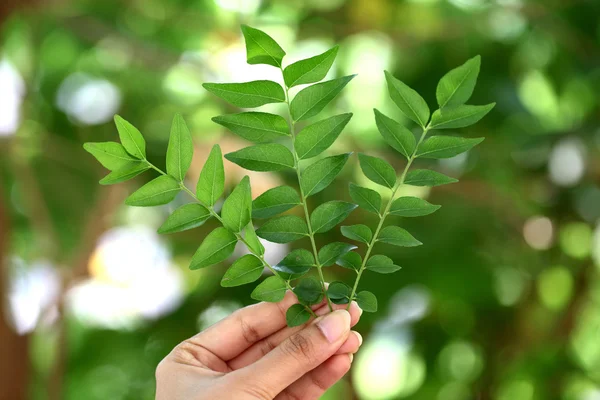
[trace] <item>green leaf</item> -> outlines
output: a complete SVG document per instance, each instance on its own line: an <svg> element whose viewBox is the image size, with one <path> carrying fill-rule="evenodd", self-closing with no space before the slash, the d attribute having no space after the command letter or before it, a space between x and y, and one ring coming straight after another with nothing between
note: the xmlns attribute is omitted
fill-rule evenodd
<svg viewBox="0 0 600 400"><path fill-rule="evenodd" d="M301 200L296 190L288 186L279 186L268 190L259 196L253 201L252 208L252 218L268 218L279 214L301 204Z"/></svg>
<svg viewBox="0 0 600 400"><path fill-rule="evenodd" d="M416 154L417 157L438 159L443 158L450 158L467 151L482 142L485 138L476 138L470 139L458 137L444 136L433 136L421 144Z"/></svg>
<svg viewBox="0 0 600 400"><path fill-rule="evenodd" d="M382 159L361 153L358 154L361 169L367 178L376 183L389 188L393 188L396 182L396 173L393 167L386 161Z"/></svg>
<svg viewBox="0 0 600 400"><path fill-rule="evenodd" d="M315 83L325 78L333 63L336 57L339 47L336 46L319 55L298 61L286 67L283 72L284 80L287 87L290 88L297 85Z"/></svg>
<svg viewBox="0 0 600 400"><path fill-rule="evenodd" d="M376 296L372 293L368 291L360 291L356 296L356 300L359 306L363 311L372 313L376 312L378 307L377 300Z"/></svg>
<svg viewBox="0 0 600 400"><path fill-rule="evenodd" d="M208 234L201 244L192 258L190 269L194 270L197 269L204 268L223 261L229 257L233 252L237 243L237 239L235 235L224 227L218 227Z"/></svg>
<svg viewBox="0 0 600 400"><path fill-rule="evenodd" d="M481 60L479 55L472 58L460 66L450 71L442 77L438 84L436 91L436 98L441 109L447 106L456 106L464 104L470 98L475 87L480 68Z"/></svg>
<svg viewBox="0 0 600 400"><path fill-rule="evenodd" d="M387 226L381 230L378 237L378 241L402 247L413 247L418 246L422 244L419 240L415 239L409 232L402 228L395 226Z"/></svg>
<svg viewBox="0 0 600 400"><path fill-rule="evenodd" d="M196 203L189 203L191 204L186 204L176 209L167 219L158 230L158 233L165 234L179 232L195 228L203 224L211 215L208 209L201 205Z"/></svg>
<svg viewBox="0 0 600 400"><path fill-rule="evenodd" d="M308 305L316 304L320 302L323 298L323 289L321 283L316 278L311 277L301 279L297 286L293 290L297 297L300 303Z"/></svg>
<svg viewBox="0 0 600 400"><path fill-rule="evenodd" d="M494 108L495 103L481 106L467 105L463 105L452 107L447 107L442 110L436 110L433 114L430 127L433 129L453 129L466 127L474 124L480 120L490 111Z"/></svg>
<svg viewBox="0 0 600 400"><path fill-rule="evenodd" d="M315 260L313 254L309 251L305 249L296 249L291 252L276 265L273 266L273 269L279 272L280 276L289 280L296 279L308 272L311 268L315 266Z"/></svg>
<svg viewBox="0 0 600 400"><path fill-rule="evenodd" d="M308 167L301 173L301 186L305 197L308 197L321 191L331 184L335 178L340 172L346 163L351 153L346 153L321 159Z"/></svg>
<svg viewBox="0 0 600 400"><path fill-rule="evenodd" d="M393 260L386 256L382 255L377 255L370 257L366 264L366 269L378 273L387 274L395 272L401 269L401 267L394 265Z"/></svg>
<svg viewBox="0 0 600 400"><path fill-rule="evenodd" d="M358 253L354 252L348 252L337 259L336 263L342 267L350 269L357 271L361 269L362 263L362 258Z"/></svg>
<svg viewBox="0 0 600 400"><path fill-rule="evenodd" d="M353 115L352 113L337 115L317 122L306 127L295 136L295 150L298 155L299 159L306 159L314 157L320 154L332 145L338 137Z"/></svg>
<svg viewBox="0 0 600 400"><path fill-rule="evenodd" d="M235 106L242 108L253 108L261 106L265 104L285 102L285 94L282 87L278 84L272 81L266 80L256 80L256 81L237 83L206 83L202 86L210 92Z"/></svg>
<svg viewBox="0 0 600 400"><path fill-rule="evenodd" d="M257 236L253 225L250 222L245 229L245 233L244 237L247 243L250 250L256 254L264 255L265 251L264 247Z"/></svg>
<svg viewBox="0 0 600 400"><path fill-rule="evenodd" d="M373 234L371 230L368 226L361 224L356 225L348 226L341 226L341 231L342 235L349 239L358 241L367 244L371 242Z"/></svg>
<svg viewBox="0 0 600 400"><path fill-rule="evenodd" d="M131 163L138 160L131 156L120 143L112 142L90 142L83 145L84 149L91 154L106 168L110 170L117 170Z"/></svg>
<svg viewBox="0 0 600 400"><path fill-rule="evenodd" d="M251 191L249 177L245 176L226 199L222 206L221 215L224 226L235 233L239 232L251 221L251 203L252 205Z"/></svg>
<svg viewBox="0 0 600 400"><path fill-rule="evenodd" d="M245 40L248 64L265 64L277 67L281 67L282 60L286 53L279 45L277 42L264 32L246 25L242 25L241 27Z"/></svg>
<svg viewBox="0 0 600 400"><path fill-rule="evenodd" d="M310 313L304 305L300 304L295 304L290 306L286 312L286 321L288 327L294 327L302 325L309 321L311 317Z"/></svg>
<svg viewBox="0 0 600 400"><path fill-rule="evenodd" d="M267 142L283 136L289 136L289 126L287 122L283 117L273 114L261 112L243 112L243 113L224 115L213 117L211 120L227 128L234 133L247 140L258 143Z"/></svg>
<svg viewBox="0 0 600 400"><path fill-rule="evenodd" d="M376 124L380 133L386 142L393 148L409 159L415 150L416 144L415 138L411 131L396 121L388 117L376 109L374 109Z"/></svg>
<svg viewBox="0 0 600 400"><path fill-rule="evenodd" d="M379 214L381 209L381 197L379 193L371 189L361 187L353 183L350 183L349 188L350 195L353 201L359 205L359 206L367 211L377 214Z"/></svg>
<svg viewBox="0 0 600 400"><path fill-rule="evenodd" d="M235 261L229 268L224 275L221 281L221 287L235 287L253 282L259 279L264 269L264 265L260 259L253 255L247 254Z"/></svg>
<svg viewBox="0 0 600 400"><path fill-rule="evenodd" d="M312 213L310 217L311 225L314 233L323 233L328 231L347 218L350 213L358 206L351 203L340 201L329 201L318 206Z"/></svg>
<svg viewBox="0 0 600 400"><path fill-rule="evenodd" d="M226 159L246 169L254 171L280 171L285 169L294 167L294 158L292 153L284 145L273 143L261 144L248 147L242 149L225 155Z"/></svg>
<svg viewBox="0 0 600 400"><path fill-rule="evenodd" d="M290 105L291 116L294 121L298 121L310 118L316 115L339 94L348 83L356 75L350 75L316 84L308 87L297 93Z"/></svg>
<svg viewBox="0 0 600 400"><path fill-rule="evenodd" d="M122 144L129 154L139 159L145 159L146 155L145 148L145 141L140 131L127 121L118 115L115 115L114 119L119 135Z"/></svg>
<svg viewBox="0 0 600 400"><path fill-rule="evenodd" d="M342 256L347 253L356 248L356 246L350 244L339 242L334 242L326 245L321 248L318 253L319 263L324 267L332 265Z"/></svg>
<svg viewBox="0 0 600 400"><path fill-rule="evenodd" d="M213 206L219 199L223 193L225 181L224 169L221 150L219 145L215 144L212 148L208 158L202 170L197 184L196 195L201 202L209 206Z"/></svg>
<svg viewBox="0 0 600 400"><path fill-rule="evenodd" d="M423 98L413 89L394 77L387 71L385 71L385 75L390 96L393 101L406 116L424 128L427 124L429 119L430 113L429 107Z"/></svg>
<svg viewBox="0 0 600 400"><path fill-rule="evenodd" d="M327 290L327 296L331 299L333 303L338 304L345 304L349 303L349 298L351 294L352 290L348 285L342 282L336 281L330 284Z"/></svg>
<svg viewBox="0 0 600 400"><path fill-rule="evenodd" d="M173 177L179 182L183 182L192 161L194 150L192 138L189 130L183 118L180 114L176 114L173 120L169 140L166 156L166 165L167 173Z"/></svg>
<svg viewBox="0 0 600 400"><path fill-rule="evenodd" d="M173 178L167 175L163 175L154 179L143 186L129 196L125 201L126 205L143 207L167 204L173 200L181 190L179 183Z"/></svg>
<svg viewBox="0 0 600 400"><path fill-rule="evenodd" d="M409 196L397 198L392 204L390 210L390 214L405 217L415 217L428 215L438 210L442 206L432 204L423 199Z"/></svg>
<svg viewBox="0 0 600 400"><path fill-rule="evenodd" d="M115 170L111 172L98 182L101 184L106 185L115 184L123 182L129 180L151 168L148 163L139 161L132 161Z"/></svg>
<svg viewBox="0 0 600 400"><path fill-rule="evenodd" d="M278 302L283 300L287 288L285 282L276 276L272 276L267 278L256 287L251 294L251 298L258 301L273 302Z"/></svg>
<svg viewBox="0 0 600 400"><path fill-rule="evenodd" d="M431 187L443 185L458 182L458 180L437 172L429 170L421 170L417 169L408 172L405 178L404 184L416 186L427 186Z"/></svg>
<svg viewBox="0 0 600 400"><path fill-rule="evenodd" d="M284 215L269 220L259 228L256 232L258 236L269 241L277 243L288 243L302 238L308 235L308 229L304 220L297 216L289 215Z"/></svg>

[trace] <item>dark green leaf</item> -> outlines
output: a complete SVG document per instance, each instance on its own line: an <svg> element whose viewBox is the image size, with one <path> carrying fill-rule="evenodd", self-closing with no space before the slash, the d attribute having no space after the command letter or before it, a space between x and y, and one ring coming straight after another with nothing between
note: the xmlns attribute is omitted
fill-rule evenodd
<svg viewBox="0 0 600 400"><path fill-rule="evenodd" d="M414 197L407 196L396 199L392 204L390 210L390 214L405 217L415 217L428 215L438 210L441 206L432 204L420 198Z"/></svg>
<svg viewBox="0 0 600 400"><path fill-rule="evenodd" d="M253 108L261 106L265 104L274 103L285 102L285 94L282 87L278 84L272 81L266 80L258 80L256 81L237 83L206 83L202 86L210 92L235 106L242 108Z"/></svg>
<svg viewBox="0 0 600 400"><path fill-rule="evenodd" d="M145 159L146 155L145 148L145 141L140 131L127 121L118 115L115 115L114 119L119 135L122 144L128 153L139 159Z"/></svg>
<svg viewBox="0 0 600 400"><path fill-rule="evenodd" d="M450 158L467 151L482 142L485 138L478 138L470 139L458 137L444 136L433 136L421 144L417 152L417 157L438 159L443 158Z"/></svg>
<svg viewBox="0 0 600 400"><path fill-rule="evenodd" d="M129 180L151 168L146 162L136 161L132 161L115 170L111 172L98 182L103 185L107 185L120 183Z"/></svg>
<svg viewBox="0 0 600 400"><path fill-rule="evenodd" d="M242 25L241 27L245 40L248 64L265 64L277 67L281 67L282 60L286 53L279 45L277 42L264 32L246 25Z"/></svg>
<svg viewBox="0 0 600 400"><path fill-rule="evenodd" d="M312 213L310 217L311 225L314 233L322 233L328 231L347 218L347 217L357 206L354 204L341 201L329 201L318 206Z"/></svg>
<svg viewBox="0 0 600 400"><path fill-rule="evenodd" d="M143 186L129 196L125 201L126 205L143 207L167 204L173 200L181 190L180 184L172 177L167 175L163 175L154 179Z"/></svg>
<svg viewBox="0 0 600 400"><path fill-rule="evenodd" d="M104 167L110 170L117 170L133 162L138 160L130 155L120 143L112 142L90 142L83 145L84 149L94 156Z"/></svg>
<svg viewBox="0 0 600 400"><path fill-rule="evenodd" d="M447 106L455 106L464 104L471 96L476 83L480 68L481 59L479 54L462 65L450 71L439 81L436 92L436 98L441 109Z"/></svg>
<svg viewBox="0 0 600 400"><path fill-rule="evenodd" d="M226 199L222 206L221 215L224 226L235 233L239 232L251 221L251 207L252 201L250 183L248 176L245 176Z"/></svg>
<svg viewBox="0 0 600 400"><path fill-rule="evenodd" d="M197 250L192 259L190 267L193 270L203 268L223 261L229 257L233 252L237 243L237 239L235 235L224 227L218 227L206 236L204 240Z"/></svg>
<svg viewBox="0 0 600 400"><path fill-rule="evenodd" d="M423 98L413 89L394 77L387 71L385 71L385 75L390 96L394 102L406 116L424 128L427 124L429 119L430 113L429 107Z"/></svg>
<svg viewBox="0 0 600 400"><path fill-rule="evenodd" d="M203 224L211 215L208 209L201 205L196 203L189 203L191 204L186 204L176 209L167 219L158 230L158 233L165 234L179 232L195 228Z"/></svg>
<svg viewBox="0 0 600 400"><path fill-rule="evenodd" d="M352 112L331 117L317 122L306 127L298 133L295 139L295 149L299 159L306 159L317 156L332 145L352 117Z"/></svg>
<svg viewBox="0 0 600 400"><path fill-rule="evenodd" d="M355 270L356 271L360 270L362 263L362 258L358 253L354 252L348 252L337 259L336 263L342 267Z"/></svg>
<svg viewBox="0 0 600 400"><path fill-rule="evenodd" d="M416 146L415 136L406 127L394 120L388 117L376 109L374 109L376 124L380 133L386 142L393 148L409 159L412 155Z"/></svg>
<svg viewBox="0 0 600 400"><path fill-rule="evenodd" d="M338 51L338 46L336 46L331 49L319 55L306 59L298 61L286 67L283 72L285 83L289 88L297 85L317 82L325 78L334 61Z"/></svg>
<svg viewBox="0 0 600 400"><path fill-rule="evenodd" d="M223 163L221 151L219 145L214 145L206 162L201 172L197 185L196 193L199 200L203 203L209 206L213 206L216 203L223 193L225 180Z"/></svg>
<svg viewBox="0 0 600 400"><path fill-rule="evenodd" d="M189 130L183 118L180 114L176 114L173 120L169 140L166 156L166 165L167 173L173 177L179 182L183 182L192 161L194 150L192 138Z"/></svg>
<svg viewBox="0 0 600 400"><path fill-rule="evenodd" d="M306 198L321 191L331 184L335 178L340 172L346 163L351 153L346 153L321 159L308 167L302 172L301 179L301 187Z"/></svg>
<svg viewBox="0 0 600 400"><path fill-rule="evenodd" d="M388 226L383 228L379 234L378 241L402 247L412 247L421 245L422 243L413 237L409 232L402 228L395 226Z"/></svg>
<svg viewBox="0 0 600 400"><path fill-rule="evenodd" d="M304 220L296 216L290 215L284 215L269 220L259 228L256 232L258 236L269 241L277 243L288 243L302 238L308 235L308 231L307 226Z"/></svg>
<svg viewBox="0 0 600 400"><path fill-rule="evenodd" d="M304 305L300 304L295 304L290 306L286 312L286 321L288 327L294 327L302 325L309 321L311 317L310 313Z"/></svg>
<svg viewBox="0 0 600 400"><path fill-rule="evenodd" d="M294 158L292 153L284 145L273 143L261 144L248 147L242 149L225 155L226 159L237 164L246 169L256 171L278 171L294 167Z"/></svg>
<svg viewBox="0 0 600 400"><path fill-rule="evenodd" d="M348 285L342 282L336 281L337 282L332 282L329 286L327 290L327 294L334 304L345 304L349 303L349 298L351 294L352 290Z"/></svg>
<svg viewBox="0 0 600 400"><path fill-rule="evenodd" d="M259 301L272 302L278 302L283 300L287 288L285 282L276 276L272 276L267 278L256 287L251 294L251 298Z"/></svg>
<svg viewBox="0 0 600 400"><path fill-rule="evenodd" d="M268 218L286 211L302 203L301 200L296 190L288 186L280 186L268 190L259 196L253 201L252 208L252 214L253 218Z"/></svg>
<svg viewBox="0 0 600 400"><path fill-rule="evenodd" d="M447 107L442 110L436 110L433 114L431 122L431 129L454 129L469 126L474 124L480 120L490 111L495 107L495 102L484 106L464 105L451 107Z"/></svg>
<svg viewBox="0 0 600 400"><path fill-rule="evenodd" d="M280 116L268 113L260 112L243 112L243 113L224 115L213 117L211 120L227 128L239 136L247 140L258 143L271 141L276 138L289 135L289 126L286 120Z"/></svg>
<svg viewBox="0 0 600 400"><path fill-rule="evenodd" d="M378 273L387 274L395 272L401 269L401 267L394 265L393 260L386 256L382 255L376 255L371 257L370 257L366 264L366 269Z"/></svg>
<svg viewBox="0 0 600 400"><path fill-rule="evenodd" d="M229 268L224 275L221 282L221 287L233 287L242 285L253 282L259 279L264 269L264 265L260 259L253 255L247 254L235 261Z"/></svg>
<svg viewBox="0 0 600 400"><path fill-rule="evenodd" d="M405 178L404 184L416 186L427 186L432 187L447 184L458 182L458 180L447 176L437 172L429 170L414 170L408 172Z"/></svg>
<svg viewBox="0 0 600 400"><path fill-rule="evenodd" d="M291 252L282 260L277 264L272 267L285 279L291 280L292 279L296 279L308 272L311 268L315 266L315 260L313 254L309 251L305 249L296 249Z"/></svg>
<svg viewBox="0 0 600 400"><path fill-rule="evenodd" d="M323 289L321 283L317 279L310 277L301 279L297 286L293 290L297 297L299 301L303 304L310 305L319 303L323 298Z"/></svg>
<svg viewBox="0 0 600 400"><path fill-rule="evenodd" d="M372 232L370 228L366 225L358 224L359 225L345 226L341 226L341 231L342 235L349 239L358 241L367 244L371 242L372 238Z"/></svg>
<svg viewBox="0 0 600 400"><path fill-rule="evenodd" d="M389 188L393 188L396 182L396 173L393 167L386 161L379 158L366 155L362 153L358 154L361 169L367 178L376 183Z"/></svg>
<svg viewBox="0 0 600 400"><path fill-rule="evenodd" d="M381 197L379 193L371 189L366 188L350 183L349 188L350 195L353 201L359 205L359 206L367 211L377 214L381 213L380 212L381 206Z"/></svg>
<svg viewBox="0 0 600 400"><path fill-rule="evenodd" d="M359 306L363 311L372 313L376 312L378 307L377 300L376 296L372 293L368 291L360 291L356 296L356 300Z"/></svg>
<svg viewBox="0 0 600 400"><path fill-rule="evenodd" d="M321 248L318 253L319 263L320 261L321 266L328 266L332 265L342 256L347 253L356 248L356 246L350 244L339 242L334 242L326 245Z"/></svg>
<svg viewBox="0 0 600 400"><path fill-rule="evenodd" d="M298 121L310 118L316 115L339 94L348 83L356 75L351 75L316 84L308 87L300 91L294 98L291 103L290 108L291 115L294 121Z"/></svg>

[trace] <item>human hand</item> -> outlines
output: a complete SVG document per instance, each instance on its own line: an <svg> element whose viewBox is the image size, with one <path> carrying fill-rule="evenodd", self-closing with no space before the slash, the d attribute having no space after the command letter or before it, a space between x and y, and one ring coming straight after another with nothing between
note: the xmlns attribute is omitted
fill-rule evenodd
<svg viewBox="0 0 600 400"><path fill-rule="evenodd" d="M313 307L317 315L325 315L302 326L291 328L286 326L285 314L288 307L296 302L295 296L289 291L280 303L261 303L244 308L180 344L160 363L156 371L157 387L156 400L252 400L317 399L349 370L353 356L362 343L361 335L349 329L359 321L362 310L353 302L349 314L343 306L333 306L337 310L330 314L326 304L322 303Z"/></svg>

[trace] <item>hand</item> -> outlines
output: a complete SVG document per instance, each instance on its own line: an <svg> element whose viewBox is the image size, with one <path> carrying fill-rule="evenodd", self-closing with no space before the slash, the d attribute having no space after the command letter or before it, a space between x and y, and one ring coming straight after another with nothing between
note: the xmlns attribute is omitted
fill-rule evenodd
<svg viewBox="0 0 600 400"><path fill-rule="evenodd" d="M252 400L317 399L349 370L353 356L362 343L361 335L349 329L359 321L362 310L353 302L349 313L344 310L345 306L334 306L337 310L330 314L327 305L323 303L313 307L317 315L326 315L299 327L290 328L286 326L285 312L296 300L294 295L289 292L281 303L261 303L244 308L177 346L159 365L156 372L157 384L156 400Z"/></svg>

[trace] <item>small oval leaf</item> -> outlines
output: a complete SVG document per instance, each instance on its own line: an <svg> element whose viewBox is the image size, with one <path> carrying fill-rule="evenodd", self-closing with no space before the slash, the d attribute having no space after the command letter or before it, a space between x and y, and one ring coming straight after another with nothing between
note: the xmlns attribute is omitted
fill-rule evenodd
<svg viewBox="0 0 600 400"><path fill-rule="evenodd" d="M361 169L367 178L378 184L389 188L393 188L396 182L396 173L393 167L386 161L382 159L361 153L359 153L359 161Z"/></svg>
<svg viewBox="0 0 600 400"><path fill-rule="evenodd" d="M196 203L190 203L182 206L173 211L173 212L161 226L158 230L158 233L162 234L175 233L195 228L203 224L211 215L208 209L201 205Z"/></svg>
<svg viewBox="0 0 600 400"><path fill-rule="evenodd" d="M167 175L162 175L149 182L130 195L125 201L126 205L143 207L154 206L166 204L173 200L181 190L180 184L172 177Z"/></svg>
<svg viewBox="0 0 600 400"><path fill-rule="evenodd" d="M340 201L331 201L319 205L311 214L310 219L311 225L314 233L323 233L328 231L347 218L350 213L358 206L351 203Z"/></svg>
<svg viewBox="0 0 600 400"><path fill-rule="evenodd" d="M308 235L308 229L304 220L297 216L289 215L276 217L269 220L260 227L256 232L258 236L269 241L277 243L288 243L302 238Z"/></svg>
<svg viewBox="0 0 600 400"><path fill-rule="evenodd" d="M264 265L260 259L253 255L247 254L235 261L229 268L224 275L221 281L221 287L235 287L253 282L259 279L264 269Z"/></svg>
<svg viewBox="0 0 600 400"><path fill-rule="evenodd" d="M223 261L229 257L233 252L237 243L237 239L235 235L224 227L219 227L209 233L201 244L192 258L190 269L195 270L195 269L204 268Z"/></svg>
<svg viewBox="0 0 600 400"><path fill-rule="evenodd" d="M276 276L272 276L267 278L256 287L251 294L251 298L259 301L272 302L278 302L283 300L287 288L285 282Z"/></svg>
<svg viewBox="0 0 600 400"><path fill-rule="evenodd" d="M280 144L270 143L268 144L260 144L248 147L242 149L225 155L226 159L248 170L264 172L269 171L278 171L294 167L294 158L292 153L284 146Z"/></svg>

